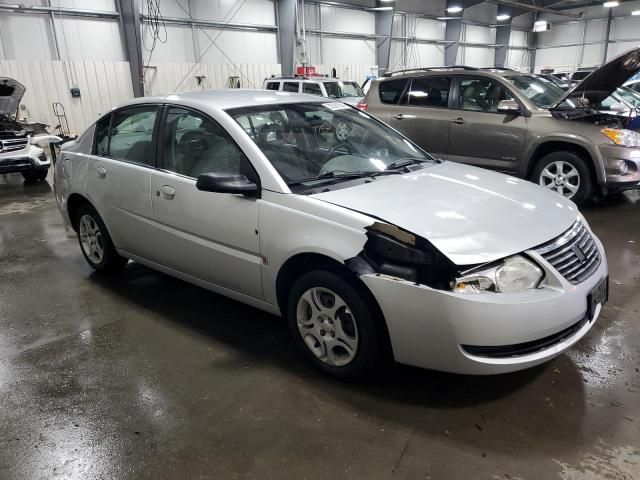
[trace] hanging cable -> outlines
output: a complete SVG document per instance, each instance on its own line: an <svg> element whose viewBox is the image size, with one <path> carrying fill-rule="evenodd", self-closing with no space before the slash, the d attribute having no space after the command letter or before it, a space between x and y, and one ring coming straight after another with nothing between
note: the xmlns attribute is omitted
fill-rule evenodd
<svg viewBox="0 0 640 480"><path fill-rule="evenodd" d="M163 43L163 44L167 42L167 34L166 25L160 9L160 0L146 0L147 14L147 19L145 25L152 41L150 49L147 45L145 35L143 35L143 44L146 50L149 51L149 56L146 64L143 69L143 82L146 75L146 72L150 64L157 42Z"/></svg>

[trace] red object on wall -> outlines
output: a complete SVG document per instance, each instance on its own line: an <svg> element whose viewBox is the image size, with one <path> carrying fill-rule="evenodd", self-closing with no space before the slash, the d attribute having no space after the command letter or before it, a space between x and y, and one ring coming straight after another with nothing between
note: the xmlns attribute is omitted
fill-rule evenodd
<svg viewBox="0 0 640 480"><path fill-rule="evenodd" d="M296 74L302 76L313 76L317 75L315 67L311 66L303 67L305 66L300 66L296 68Z"/></svg>

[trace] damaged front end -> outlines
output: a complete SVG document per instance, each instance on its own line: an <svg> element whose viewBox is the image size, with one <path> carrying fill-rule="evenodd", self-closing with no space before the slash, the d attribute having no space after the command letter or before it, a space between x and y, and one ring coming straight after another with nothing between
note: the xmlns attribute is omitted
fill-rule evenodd
<svg viewBox="0 0 640 480"><path fill-rule="evenodd" d="M415 235L391 224L380 222L376 222L367 228L367 240L361 252L355 257L349 259L345 262L346 266L359 276L367 274L377 274L428 286L437 289L450 290L459 272L456 265L425 239Z"/></svg>

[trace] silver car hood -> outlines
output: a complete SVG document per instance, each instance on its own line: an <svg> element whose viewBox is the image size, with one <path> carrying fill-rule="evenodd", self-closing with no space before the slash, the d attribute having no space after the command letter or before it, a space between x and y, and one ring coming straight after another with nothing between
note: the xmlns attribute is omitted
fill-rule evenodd
<svg viewBox="0 0 640 480"><path fill-rule="evenodd" d="M426 239L457 265L467 265L493 261L534 247L558 236L572 225L579 213L575 204L556 193L521 179L473 167L446 162L406 174L379 177L374 181L356 186L312 195L314 198L363 213L395 225Z"/></svg>

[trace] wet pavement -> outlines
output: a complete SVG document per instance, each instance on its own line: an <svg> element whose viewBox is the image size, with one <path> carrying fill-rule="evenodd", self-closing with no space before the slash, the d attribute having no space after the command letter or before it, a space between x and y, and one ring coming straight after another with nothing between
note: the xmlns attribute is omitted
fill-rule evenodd
<svg viewBox="0 0 640 480"><path fill-rule="evenodd" d="M495 377L466 377L397 366L366 385L333 381L313 371L293 349L283 320L130 262L123 275L105 278L93 273L82 257L73 232L66 229L57 210L49 184L24 185L20 176L0 176L0 479L235 479L419 478L424 479L603 479L630 480L640 478L640 225L640 194L619 195L583 211L605 245L610 265L611 297L595 326L576 348L543 366L523 372Z"/></svg>

